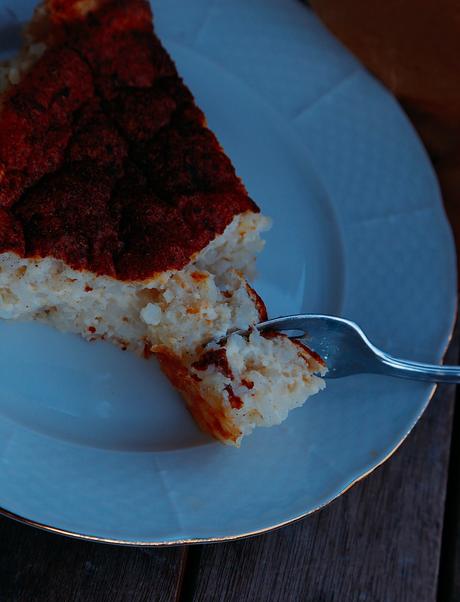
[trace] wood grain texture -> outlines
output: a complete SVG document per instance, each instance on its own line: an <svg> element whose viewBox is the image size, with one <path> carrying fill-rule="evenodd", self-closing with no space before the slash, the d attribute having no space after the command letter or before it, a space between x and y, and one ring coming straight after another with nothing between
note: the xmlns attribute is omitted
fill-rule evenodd
<svg viewBox="0 0 460 602"><path fill-rule="evenodd" d="M187 593L187 598L199 601L248 601L375 602L435 602L442 532L455 388L443 386L439 388L426 413L399 451L382 467L328 507L296 524L268 535L240 542L192 549L189 553L199 567L194 579L186 579L192 586ZM458 334L447 358L453 362L458 358Z"/></svg>
<svg viewBox="0 0 460 602"><path fill-rule="evenodd" d="M107 601L122 602L172 602L178 598L186 552L185 548L163 549L145 549L111 546L74 540L46 533L2 518L0 522L0 602L103 602Z"/></svg>
<svg viewBox="0 0 460 602"><path fill-rule="evenodd" d="M457 388L456 406L455 410L448 485L444 527L443 544L441 557L438 596L439 602L460 602L460 405L460 392Z"/></svg>

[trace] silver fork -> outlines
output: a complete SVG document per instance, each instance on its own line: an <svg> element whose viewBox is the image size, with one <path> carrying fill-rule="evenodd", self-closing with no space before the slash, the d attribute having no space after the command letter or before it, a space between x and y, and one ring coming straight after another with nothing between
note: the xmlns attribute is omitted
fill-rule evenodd
<svg viewBox="0 0 460 602"><path fill-rule="evenodd" d="M266 330L284 331L293 338L306 338L305 343L325 359L328 367L326 378L339 378L351 375L368 373L388 375L396 377L414 380L433 382L460 383L460 366L441 366L427 364L396 358L382 351L372 344L358 325L350 320L332 316L312 314L300 314L272 319L258 324L257 328L261 331Z"/></svg>

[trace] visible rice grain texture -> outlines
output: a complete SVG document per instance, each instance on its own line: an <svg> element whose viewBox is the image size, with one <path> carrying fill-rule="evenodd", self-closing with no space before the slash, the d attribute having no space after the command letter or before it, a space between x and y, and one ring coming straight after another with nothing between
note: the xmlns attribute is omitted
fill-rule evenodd
<svg viewBox="0 0 460 602"><path fill-rule="evenodd" d="M89 340L104 339L142 355L156 353L164 372L182 393L200 427L224 443L236 445L257 426L272 426L284 420L290 410L303 404L306 398L324 388L324 381L316 374L324 374L325 367L285 337L266 338L254 331L247 339L235 334L228 337L224 346L212 342L237 329L246 329L266 317L264 304L246 281L254 276L256 254L264 247L260 234L269 227L269 219L249 210L235 216L225 230L194 256L183 269L164 271L141 281L118 279L84 270L73 269L62 260L51 257L22 257L13 252L0 253L0 318L14 320L37 320L49 323L62 330L77 333ZM48 31L48 16L44 7L40 5L26 34L26 44L17 58L0 65L0 92L3 96L19 82L46 50L45 39ZM205 352L221 347L226 361L226 370L212 363L202 369L197 367ZM82 14L96 6L95 0L85 0L74 4Z"/></svg>
<svg viewBox="0 0 460 602"><path fill-rule="evenodd" d="M320 376L326 373L325 365L321 363L302 346L293 344L289 338L282 335L267 338L254 329L248 337L235 334L230 335L224 344L213 342L207 346L206 352L217 350L224 353L226 369L222 369L222 361L211 363L206 367L196 361L189 371L197 383L197 396L188 399L191 411L200 417L206 416L211 426L217 415L225 431L234 433L231 443L239 445L243 436L250 434L258 426L271 426L278 425L287 418L289 411L302 405L308 397L322 390L326 384ZM229 442L217 432L216 436L224 442Z"/></svg>
<svg viewBox="0 0 460 602"><path fill-rule="evenodd" d="M52 258L24 259L13 253L0 254L0 318L8 319L45 321L64 331L76 332L88 339L107 339L142 354L147 340L153 350L160 345L166 345L179 355L193 353L196 348L216 336L224 336L229 328L243 328L259 320L259 314L242 274L249 275L254 271L255 252L264 245L259 235L260 231L268 227L269 221L259 214L247 213L236 217L225 232L204 249L185 269L157 274L154 278L139 282L126 282L84 271L72 270L62 261Z"/></svg>

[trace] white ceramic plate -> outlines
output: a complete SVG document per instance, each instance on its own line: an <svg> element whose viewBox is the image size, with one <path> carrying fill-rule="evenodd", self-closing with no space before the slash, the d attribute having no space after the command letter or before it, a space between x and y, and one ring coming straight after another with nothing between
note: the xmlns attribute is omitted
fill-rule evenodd
<svg viewBox="0 0 460 602"><path fill-rule="evenodd" d="M309 11L293 0L211 1L162 0L155 3L158 30L255 200L274 220L256 284L272 315L301 312L337 313L358 321L376 343L394 353L433 361L440 359L452 327L456 298L454 246L431 167L419 142L397 105L320 26ZM99 540L156 545L190 541L224 539L259 532L302 516L327 503L391 454L419 418L433 389L428 385L390 380L380 377L358 377L335 381L277 428L261 429L246 440L240 450L225 448L201 434L153 361L141 360L102 343L92 345L37 324L0 323L0 506L5 513L56 531ZM0 0L0 15L9 31L14 32L14 12L20 20L28 17L31 3ZM9 48L15 37L4 35L1 42Z"/></svg>

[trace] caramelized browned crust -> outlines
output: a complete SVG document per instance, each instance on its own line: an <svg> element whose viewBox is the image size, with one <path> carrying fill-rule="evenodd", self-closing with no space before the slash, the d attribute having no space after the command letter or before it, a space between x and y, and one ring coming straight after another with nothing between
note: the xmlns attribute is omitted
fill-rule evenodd
<svg viewBox="0 0 460 602"><path fill-rule="evenodd" d="M264 338L270 339L277 338L282 338L289 339L291 343L297 346L299 350L298 356L303 358L312 372L315 372L327 367L326 363L322 357L301 341L297 339L291 338L283 332L275 331L264 331L261 333Z"/></svg>
<svg viewBox="0 0 460 602"><path fill-rule="evenodd" d="M155 353L162 370L174 386L182 395L186 401L189 410L200 428L222 442L231 442L236 443L242 434L235 424L227 409L222 406L222 398L217 398L213 400L206 400L202 397L199 386L200 379L191 373L178 357L166 349Z"/></svg>
<svg viewBox="0 0 460 602"><path fill-rule="evenodd" d="M45 38L50 47L19 85L13 87L4 99L0 119L0 252L13 251L27 257L52 256L64 260L74 269L85 269L127 280L140 280L169 269L180 269L229 224L235 215L248 210L258 211L212 133L205 127L203 115L179 77L172 61L153 32L149 4L144 0L121 0L93 1L49 0L50 21ZM97 4L98 8L81 19L78 14L83 4L89 9Z"/></svg>

